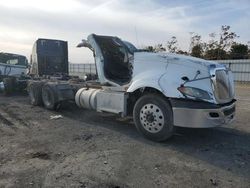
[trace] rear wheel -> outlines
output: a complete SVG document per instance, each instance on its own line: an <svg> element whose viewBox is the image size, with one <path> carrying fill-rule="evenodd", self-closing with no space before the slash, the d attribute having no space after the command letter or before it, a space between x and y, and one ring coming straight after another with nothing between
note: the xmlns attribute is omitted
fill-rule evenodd
<svg viewBox="0 0 250 188"><path fill-rule="evenodd" d="M173 116L172 109L170 105L167 100L163 97L157 94L147 94L138 99L134 107L133 116L135 124L139 132L141 133L147 138L154 141L163 141L169 138L173 135L174 131L173 120Z"/></svg>
<svg viewBox="0 0 250 188"><path fill-rule="evenodd" d="M53 88L49 84L45 84L42 89L42 100L45 107L46 108L50 110L54 110L57 108L58 102L57 104L57 99L56 94Z"/></svg>
<svg viewBox="0 0 250 188"><path fill-rule="evenodd" d="M40 82L33 82L29 84L28 87L28 92L30 99L30 103L35 106L40 105L42 105L42 83Z"/></svg>

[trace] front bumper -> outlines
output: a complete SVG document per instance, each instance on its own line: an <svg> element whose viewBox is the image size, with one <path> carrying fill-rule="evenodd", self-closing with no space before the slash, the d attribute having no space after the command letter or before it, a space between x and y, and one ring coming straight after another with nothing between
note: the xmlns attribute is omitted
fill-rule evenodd
<svg viewBox="0 0 250 188"><path fill-rule="evenodd" d="M207 128L219 126L231 123L235 118L235 107L236 109L235 101L237 100L234 100L229 103L221 105L211 104L212 103L201 102L186 100L172 99L171 102L173 109L173 113L174 125L177 126L181 127L200 128Z"/></svg>

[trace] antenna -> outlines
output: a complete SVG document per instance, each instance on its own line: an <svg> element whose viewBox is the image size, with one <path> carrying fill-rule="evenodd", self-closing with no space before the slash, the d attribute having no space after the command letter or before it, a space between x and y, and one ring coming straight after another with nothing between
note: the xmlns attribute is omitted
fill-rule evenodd
<svg viewBox="0 0 250 188"><path fill-rule="evenodd" d="M192 42L192 37L194 33L195 32L189 32L190 36L190 40L189 51L189 55L191 53L193 45Z"/></svg>
<svg viewBox="0 0 250 188"><path fill-rule="evenodd" d="M139 43L138 38L137 29L135 25L135 34L137 45L137 47L139 47Z"/></svg>

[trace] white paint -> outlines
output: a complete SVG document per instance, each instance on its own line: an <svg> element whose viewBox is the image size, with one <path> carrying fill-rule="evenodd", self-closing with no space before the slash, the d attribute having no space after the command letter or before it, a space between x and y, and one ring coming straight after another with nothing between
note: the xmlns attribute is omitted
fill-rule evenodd
<svg viewBox="0 0 250 188"><path fill-rule="evenodd" d="M215 62L189 56L182 55L162 52L158 53L140 52L135 52L133 57L130 62L133 66L133 74L130 83L122 85L119 85L108 79L105 76L103 68L104 66L104 61L101 50L94 38L93 35L90 35L87 41L94 50L95 54L95 59L98 77L101 84L108 83L116 87L121 87L129 93L133 92L138 89L142 88L149 87L153 88L163 93L166 97L175 98L186 98L178 89L184 82L186 87L187 86L201 89L208 92L211 98L208 102L217 103L214 94L210 77L210 66L213 65L217 66L222 66ZM190 80L196 80L194 81L185 83L182 77L186 77Z"/></svg>
<svg viewBox="0 0 250 188"><path fill-rule="evenodd" d="M0 63L0 75L13 76L18 77L22 74L27 74L27 67L25 66L16 65L12 65L8 64Z"/></svg>
<svg viewBox="0 0 250 188"><path fill-rule="evenodd" d="M185 76L189 78L190 80L194 78L198 70L200 73L197 78L209 77L209 71L208 67L212 64L216 64L218 63L206 61L202 59L182 55L167 53L155 53L139 52L134 54L134 68L133 77L127 92L132 92L140 88L147 87L151 87L156 89L162 92L165 96L170 97L179 98L183 98L183 95L177 90L184 82L181 78ZM204 90L212 94L213 93L211 85L210 78L201 80L188 83L186 85Z"/></svg>

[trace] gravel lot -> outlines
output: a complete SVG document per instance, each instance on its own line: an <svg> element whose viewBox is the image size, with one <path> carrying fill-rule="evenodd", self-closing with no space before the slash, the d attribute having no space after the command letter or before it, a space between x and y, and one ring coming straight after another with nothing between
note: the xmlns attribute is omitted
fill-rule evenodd
<svg viewBox="0 0 250 188"><path fill-rule="evenodd" d="M80 109L71 105L59 112L48 111L42 108L29 105L28 97L23 95L8 97L0 96L0 187L76 187L89 188L96 187L105 188L140 187L144 188L165 187L250 187L250 86L239 85L236 87L237 93L237 120L229 126L211 129L189 129L179 128L173 138L163 143L155 143L145 139L137 132L131 120L121 118L108 114L102 114ZM50 120L51 115L62 115L63 117L59 119Z"/></svg>

